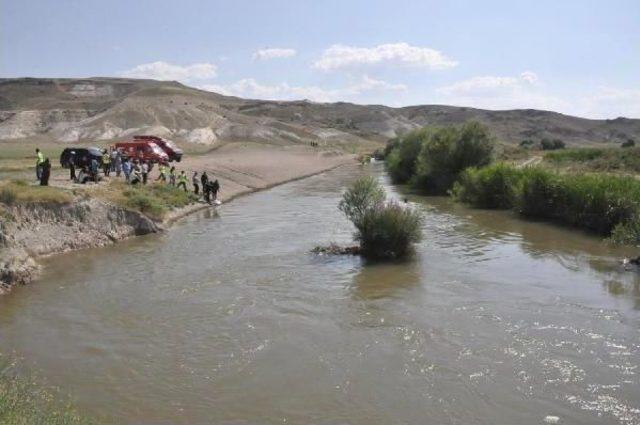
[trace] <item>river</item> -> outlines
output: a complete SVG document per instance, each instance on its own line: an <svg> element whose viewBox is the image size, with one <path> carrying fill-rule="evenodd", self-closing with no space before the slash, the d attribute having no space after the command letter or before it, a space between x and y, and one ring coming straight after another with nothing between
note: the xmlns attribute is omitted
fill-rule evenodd
<svg viewBox="0 0 640 425"><path fill-rule="evenodd" d="M424 237L413 259L394 264L368 264L356 257L326 257L308 253L316 244L350 243L352 227L336 208L342 190L359 175L373 172L393 196L398 196L379 166L346 167L238 199L219 208L188 217L164 234L137 238L112 246L47 258L42 278L0 299L0 352L14 353L50 383L69 393L82 412L117 423L140 424L539 424L556 415L565 424L640 424L640 280L636 272L624 271L617 261L630 251L612 247L580 231L520 220L506 212L472 210L444 198L408 197L411 204L425 212Z"/></svg>

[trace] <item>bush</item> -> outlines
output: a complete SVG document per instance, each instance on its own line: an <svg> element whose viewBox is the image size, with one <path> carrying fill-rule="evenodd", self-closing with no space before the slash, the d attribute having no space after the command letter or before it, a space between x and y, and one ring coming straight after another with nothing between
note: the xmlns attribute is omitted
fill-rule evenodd
<svg viewBox="0 0 640 425"><path fill-rule="evenodd" d="M519 146L526 149L530 149L530 148L534 147L535 143L533 140L529 139L525 139L520 142Z"/></svg>
<svg viewBox="0 0 640 425"><path fill-rule="evenodd" d="M415 173L416 167L416 161L421 150L423 142L427 137L429 129L423 128L409 133L400 139L392 141L387 145L391 147L386 157L386 167L394 183L405 183L409 181Z"/></svg>
<svg viewBox="0 0 640 425"><path fill-rule="evenodd" d="M465 169L469 167L481 167L489 164L492 160L495 143L486 127L476 122L471 122L459 127L447 127L432 131L424 142L418 159L416 175L413 182L426 193L441 195L447 192Z"/></svg>
<svg viewBox="0 0 640 425"><path fill-rule="evenodd" d="M356 225L361 221L366 211L378 207L384 203L386 197L383 189L375 178L371 177L362 177L357 180L353 184L344 194L342 199L338 207L347 217L351 221Z"/></svg>
<svg viewBox="0 0 640 425"><path fill-rule="evenodd" d="M566 145L565 144L562 140L558 139L554 139L552 140L547 138L543 138L540 143L542 151L543 150L553 150L564 149Z"/></svg>
<svg viewBox="0 0 640 425"><path fill-rule="evenodd" d="M4 203L7 205L11 205L16 201L18 196L17 192L14 188L10 187L3 187L1 191L0 192L0 202Z"/></svg>
<svg viewBox="0 0 640 425"><path fill-rule="evenodd" d="M393 202L389 202L381 206L366 210L358 226L355 238L360 244L360 249L363 256L375 259L400 258L406 256L412 248L412 244L420 241L422 234L422 216L416 211Z"/></svg>
<svg viewBox="0 0 640 425"><path fill-rule="evenodd" d="M419 212L401 206L392 202L385 202L385 195L383 189L376 180L370 177L364 177L356 181L345 193L339 205L339 209L350 219L356 228L355 240L360 243L360 253L365 257L378 259L403 257L410 251L412 244L419 241L422 235L421 227L422 217Z"/></svg>
<svg viewBox="0 0 640 425"><path fill-rule="evenodd" d="M454 185L452 194L456 200L467 203L479 208L498 209L505 209L512 208L515 204L520 174L517 169L502 163L500 163L481 168L468 168L461 175L459 179Z"/></svg>
<svg viewBox="0 0 640 425"><path fill-rule="evenodd" d="M635 145L635 140L631 139L628 139L628 140L622 143L621 146L623 148L627 148L634 147Z"/></svg>

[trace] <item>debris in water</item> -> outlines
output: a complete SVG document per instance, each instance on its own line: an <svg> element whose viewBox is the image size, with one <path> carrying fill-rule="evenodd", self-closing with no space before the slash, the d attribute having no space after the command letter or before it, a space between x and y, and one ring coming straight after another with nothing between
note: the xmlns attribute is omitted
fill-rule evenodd
<svg viewBox="0 0 640 425"><path fill-rule="evenodd" d="M558 416L553 416L549 415L544 418L544 422L550 424L558 424L560 419Z"/></svg>
<svg viewBox="0 0 640 425"><path fill-rule="evenodd" d="M342 247L332 242L329 246L318 246L314 248L311 252L315 254L325 255L360 255L360 246L354 246Z"/></svg>

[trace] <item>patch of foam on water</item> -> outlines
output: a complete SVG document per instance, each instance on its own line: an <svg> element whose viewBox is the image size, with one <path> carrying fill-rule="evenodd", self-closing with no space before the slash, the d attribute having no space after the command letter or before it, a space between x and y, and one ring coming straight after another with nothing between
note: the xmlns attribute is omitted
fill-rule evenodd
<svg viewBox="0 0 640 425"><path fill-rule="evenodd" d="M549 371L554 378L547 378L546 383L560 383L579 382L583 381L586 375L585 371L568 360L552 359L546 359L542 360L543 367L544 366L550 369Z"/></svg>
<svg viewBox="0 0 640 425"><path fill-rule="evenodd" d="M599 416L606 414L614 416L619 422L626 424L636 424L640 423L640 409L636 407L632 407L624 403L615 397L610 395L597 395L594 399L588 400L579 396L574 395L570 395L565 398L571 404L576 405L582 410L594 412Z"/></svg>

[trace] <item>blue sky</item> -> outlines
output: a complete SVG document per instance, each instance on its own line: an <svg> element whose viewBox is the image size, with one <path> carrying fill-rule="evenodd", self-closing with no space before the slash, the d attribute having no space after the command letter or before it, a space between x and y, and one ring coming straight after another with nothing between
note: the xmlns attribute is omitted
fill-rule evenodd
<svg viewBox="0 0 640 425"><path fill-rule="evenodd" d="M0 0L0 75L4 77L32 76L47 77L125 76L175 80L201 88L245 97L387 104L393 106L440 103L496 109L529 108L545 109L594 118L640 117L640 1L539 0L535 1L307 1L85 0Z"/></svg>

